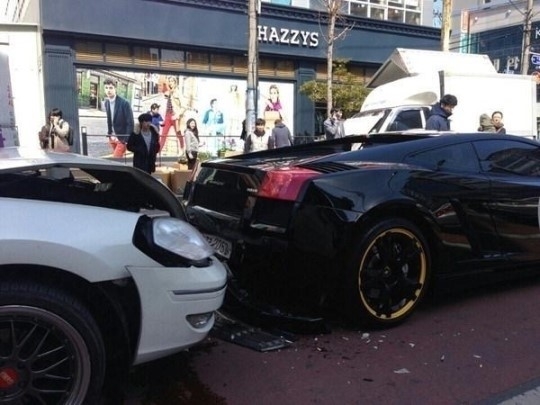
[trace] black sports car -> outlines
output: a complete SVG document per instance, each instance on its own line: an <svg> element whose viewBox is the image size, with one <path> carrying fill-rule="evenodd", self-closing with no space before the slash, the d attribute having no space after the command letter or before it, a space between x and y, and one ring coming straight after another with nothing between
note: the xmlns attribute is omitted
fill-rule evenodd
<svg viewBox="0 0 540 405"><path fill-rule="evenodd" d="M539 198L540 194L540 143L523 137L491 134L394 134L351 137L255 153L203 163L187 197L188 220L205 234L218 253L229 265L235 282L256 301L273 303L300 313L310 313L331 304L337 304L353 318L383 327L398 324L412 313L432 282L470 275L483 277L487 273L532 269L540 264Z"/></svg>

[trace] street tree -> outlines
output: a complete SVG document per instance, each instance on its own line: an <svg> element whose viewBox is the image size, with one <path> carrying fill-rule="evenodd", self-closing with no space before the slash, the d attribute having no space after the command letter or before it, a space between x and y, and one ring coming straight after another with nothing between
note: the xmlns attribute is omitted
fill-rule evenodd
<svg viewBox="0 0 540 405"><path fill-rule="evenodd" d="M335 101L335 105L339 107L343 110L345 117L349 117L354 113L358 112L363 102L369 91L361 82L359 77L348 70L347 64L346 60L339 59L332 62L333 77L330 83L332 88L333 98ZM304 83L300 88L300 92L306 95L313 101L317 103L326 103L330 105L328 101L328 81L322 81L312 80ZM329 116L330 109L327 112Z"/></svg>
<svg viewBox="0 0 540 405"><path fill-rule="evenodd" d="M343 10L347 5L345 0L319 0L323 8L326 12L326 16L321 19L326 20L327 26L327 32L322 34L323 37L327 44L327 54L326 58L327 62L327 83L326 87L327 93L326 97L327 107L327 114L329 114L334 104L333 101L333 77L334 45L336 41L344 38L347 32L353 28L354 24L348 24L343 15Z"/></svg>

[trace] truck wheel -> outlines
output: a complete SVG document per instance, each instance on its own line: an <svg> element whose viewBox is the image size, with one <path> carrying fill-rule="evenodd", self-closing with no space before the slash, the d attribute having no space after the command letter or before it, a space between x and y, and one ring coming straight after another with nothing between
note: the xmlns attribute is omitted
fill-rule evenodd
<svg viewBox="0 0 540 405"><path fill-rule="evenodd" d="M68 404L96 403L100 395L104 377L105 361L104 345L98 326L88 310L75 298L64 291L30 282L0 282L0 402L17 403Z"/></svg>
<svg viewBox="0 0 540 405"><path fill-rule="evenodd" d="M368 232L359 237L349 265L347 287L349 303L349 314L355 323L365 323L377 327L391 327L402 322L413 313L427 289L429 277L430 265L428 245L421 233L416 226L408 221L400 219L387 219L370 228Z"/></svg>

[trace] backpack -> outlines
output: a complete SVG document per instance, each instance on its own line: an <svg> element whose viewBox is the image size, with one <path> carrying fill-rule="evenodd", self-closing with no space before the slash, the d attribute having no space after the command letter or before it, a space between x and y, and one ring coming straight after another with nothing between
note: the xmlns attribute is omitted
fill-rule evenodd
<svg viewBox="0 0 540 405"><path fill-rule="evenodd" d="M73 127L71 126L69 126L69 130L66 139L67 141L69 146L72 146L73 144L74 138L74 134ZM66 120L62 120L60 124L60 127L63 127L62 126L65 121Z"/></svg>

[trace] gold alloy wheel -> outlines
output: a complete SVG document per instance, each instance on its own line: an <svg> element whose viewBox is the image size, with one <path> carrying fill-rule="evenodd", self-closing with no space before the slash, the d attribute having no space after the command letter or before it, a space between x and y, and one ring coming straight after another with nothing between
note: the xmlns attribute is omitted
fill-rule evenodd
<svg viewBox="0 0 540 405"><path fill-rule="evenodd" d="M369 314L381 321L398 320L409 315L418 302L426 287L427 277L427 254L419 237L409 230L401 227L396 227L385 230L376 236L369 244L362 257L360 264L358 282L359 293L362 304Z"/></svg>

